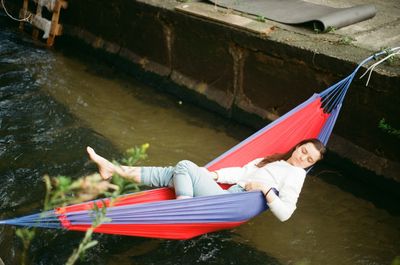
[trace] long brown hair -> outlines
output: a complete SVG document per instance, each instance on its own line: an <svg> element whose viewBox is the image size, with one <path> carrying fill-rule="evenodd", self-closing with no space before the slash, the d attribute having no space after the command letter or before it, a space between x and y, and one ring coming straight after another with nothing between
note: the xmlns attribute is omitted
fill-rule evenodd
<svg viewBox="0 0 400 265"><path fill-rule="evenodd" d="M266 157L256 165L256 166L260 168L264 166L269 163L281 160L285 160L285 161L289 159L296 148L304 144L311 143L312 143L319 152L320 154L320 160L322 159L324 154L326 153L326 149L322 142L318 139L314 138L309 138L311 139L306 139L301 141L298 143L288 151L285 153L277 153Z"/></svg>

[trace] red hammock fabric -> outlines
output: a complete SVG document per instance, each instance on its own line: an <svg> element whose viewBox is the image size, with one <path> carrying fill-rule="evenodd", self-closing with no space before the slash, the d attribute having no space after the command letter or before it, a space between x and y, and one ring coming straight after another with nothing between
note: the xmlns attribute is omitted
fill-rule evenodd
<svg viewBox="0 0 400 265"><path fill-rule="evenodd" d="M303 139L312 138L317 138L329 116L329 114L323 112L321 105L321 98L314 95L310 100L305 102L307 104L302 104L298 110L293 110L279 119L275 123L268 126L248 139L239 144L234 150L228 151L226 155L216 159L207 166L210 171L216 170L222 168L236 166L242 166L255 159L263 157L276 153L282 153L287 151Z"/></svg>

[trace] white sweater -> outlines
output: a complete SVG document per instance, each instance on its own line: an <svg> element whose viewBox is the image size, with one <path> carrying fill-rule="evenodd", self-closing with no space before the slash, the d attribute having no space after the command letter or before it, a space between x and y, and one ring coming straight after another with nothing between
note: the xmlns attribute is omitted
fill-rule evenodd
<svg viewBox="0 0 400 265"><path fill-rule="evenodd" d="M281 221L285 221L290 218L290 217L296 208L296 204L304 182L306 174L305 170L301 168L293 166L287 162L282 160L270 163L260 168L256 166L263 158L259 158L254 160L242 167L236 167L224 168L216 171L218 175L217 181L221 183L237 184L244 188L247 182L259 182L264 184L269 188L276 188L279 192L279 197L276 197L272 202L267 204L274 215Z"/></svg>

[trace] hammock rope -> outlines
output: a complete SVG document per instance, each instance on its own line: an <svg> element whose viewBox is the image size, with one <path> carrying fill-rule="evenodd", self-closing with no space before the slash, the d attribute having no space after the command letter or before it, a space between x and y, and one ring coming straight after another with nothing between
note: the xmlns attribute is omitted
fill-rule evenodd
<svg viewBox="0 0 400 265"><path fill-rule="evenodd" d="M366 86L368 86L372 73L377 66L385 61L390 59L390 58L400 54L400 47L396 47L391 49L387 52L385 51L388 55L382 59L375 63L370 66L360 77L361 80L368 72L369 72L366 84Z"/></svg>
<svg viewBox="0 0 400 265"><path fill-rule="evenodd" d="M210 232L224 229L228 229L238 226L267 209L264 196L258 191L199 197L183 200L174 200L174 191L168 187L119 196L110 207L110 199L97 200L64 207L36 214L0 221L0 225L8 225L85 231L90 228L93 220L92 213L93 206L103 207L103 203L107 206L106 216L112 221L100 225L93 231L101 233L157 238L180 239L186 239ZM381 56L388 53L384 51L368 57L359 64L351 74L318 94L314 94L310 98L207 164L206 166L210 171L231 166L243 166L253 159L266 156L275 153L284 152L303 139L310 138L318 138L326 145L331 134L349 87L357 72L364 64ZM372 72L377 66L391 57L388 55L369 67L366 72ZM400 46L388 51L397 55L400 51Z"/></svg>

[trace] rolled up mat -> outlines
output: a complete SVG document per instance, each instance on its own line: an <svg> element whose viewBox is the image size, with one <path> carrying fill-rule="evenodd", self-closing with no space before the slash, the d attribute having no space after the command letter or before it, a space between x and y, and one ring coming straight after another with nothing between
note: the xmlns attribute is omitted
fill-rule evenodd
<svg viewBox="0 0 400 265"><path fill-rule="evenodd" d="M262 17L279 22L287 24L300 24L310 22L314 22L314 27L319 30L324 31L330 28L341 28L374 17L376 13L376 9L374 5L359 5L347 8L335 8L311 3L299 0L208 0L217 5L250 14Z"/></svg>

